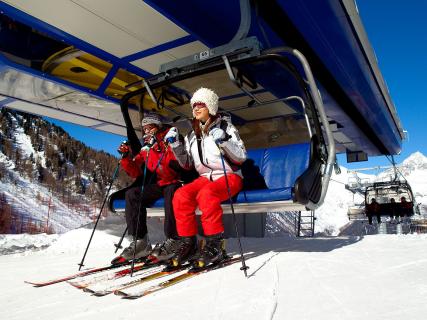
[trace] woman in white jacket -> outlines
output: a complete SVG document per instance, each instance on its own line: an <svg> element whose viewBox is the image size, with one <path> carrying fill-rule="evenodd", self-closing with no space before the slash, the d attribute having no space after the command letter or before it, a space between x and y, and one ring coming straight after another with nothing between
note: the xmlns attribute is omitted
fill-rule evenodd
<svg viewBox="0 0 427 320"><path fill-rule="evenodd" d="M204 245L199 252L196 265L201 266L217 262L226 256L223 236L224 228L222 220L222 213L221 202L228 200L228 193L226 179L224 175L224 167L226 172L231 195L235 195L241 190L243 185L241 172L239 167L246 159L246 150L237 130L228 119L218 114L218 95L213 91L206 88L201 88L195 92L190 101L193 113L193 131L186 136L184 145L177 139L178 133L176 129L171 129L164 139L169 141L176 158L182 167L186 169L194 167L200 175L197 179L177 190L173 199L173 206L176 219L177 229L180 239L168 247L160 248L154 254L163 260L166 258L173 259L175 264L183 262L193 257L197 249L197 236L198 231L195 211L198 207L202 213L201 222L206 240ZM221 151L224 156L221 160Z"/></svg>

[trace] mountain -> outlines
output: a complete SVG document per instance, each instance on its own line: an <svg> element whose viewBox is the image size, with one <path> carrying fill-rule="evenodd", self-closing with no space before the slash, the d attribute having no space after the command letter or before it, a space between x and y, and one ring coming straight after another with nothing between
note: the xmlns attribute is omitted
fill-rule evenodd
<svg viewBox="0 0 427 320"><path fill-rule="evenodd" d="M397 164L397 173L399 178L406 177L412 175L412 173L420 171L427 171L427 157L422 154L422 153L417 151L412 154L407 158L400 164ZM379 178L385 179L390 177L394 177L394 168L389 169L385 170L378 175Z"/></svg>
<svg viewBox="0 0 427 320"><path fill-rule="evenodd" d="M61 233L89 222L92 217L98 214L99 206L103 199L118 161L118 159L104 152L97 151L72 138L63 129L48 122L39 117L2 109L0 116L0 233L40 232ZM121 172L114 185L115 188L120 188L128 184L131 180Z"/></svg>

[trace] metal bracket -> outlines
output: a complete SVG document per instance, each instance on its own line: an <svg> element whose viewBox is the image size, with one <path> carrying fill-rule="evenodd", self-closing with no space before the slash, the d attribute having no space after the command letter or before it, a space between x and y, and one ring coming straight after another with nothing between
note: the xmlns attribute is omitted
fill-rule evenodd
<svg viewBox="0 0 427 320"><path fill-rule="evenodd" d="M249 96L259 104L262 103L261 101L250 92L243 87L236 79L233 71L230 64L228 59L226 55L223 55L222 58L226 67L230 80L240 89L246 94Z"/></svg>
<svg viewBox="0 0 427 320"><path fill-rule="evenodd" d="M158 102L150 86L146 80L144 78L142 81L149 95L153 102L157 105L161 105L161 107L170 111L181 117L186 118L187 118L187 115L184 114L175 110L172 108L166 106L159 101Z"/></svg>
<svg viewBox="0 0 427 320"><path fill-rule="evenodd" d="M244 39L233 41L227 44L214 48L205 50L183 58L163 64L160 67L159 73L169 74L171 70L184 68L200 63L205 63L216 59L220 60L223 54L238 60L252 57L260 55L261 49L261 45L256 37L249 37Z"/></svg>

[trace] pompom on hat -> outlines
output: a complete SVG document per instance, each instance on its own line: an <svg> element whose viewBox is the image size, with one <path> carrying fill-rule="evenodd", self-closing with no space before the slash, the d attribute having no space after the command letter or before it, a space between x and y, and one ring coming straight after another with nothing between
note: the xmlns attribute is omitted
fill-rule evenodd
<svg viewBox="0 0 427 320"><path fill-rule="evenodd" d="M213 90L206 88L202 87L195 92L194 93L190 101L191 106L193 109L195 105L200 104L205 104L209 111L209 114L213 115L217 115L216 114L218 110L218 100L219 100L218 96ZM194 117L194 113L193 111L193 115Z"/></svg>
<svg viewBox="0 0 427 320"><path fill-rule="evenodd" d="M143 127L147 125L153 124L159 126L160 128L162 124L160 116L156 113L151 112L143 114L145 115L141 123L142 128Z"/></svg>

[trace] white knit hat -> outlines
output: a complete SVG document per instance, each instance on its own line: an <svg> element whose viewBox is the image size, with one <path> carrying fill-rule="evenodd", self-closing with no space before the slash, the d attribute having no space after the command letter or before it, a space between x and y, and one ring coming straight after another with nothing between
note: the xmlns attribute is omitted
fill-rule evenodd
<svg viewBox="0 0 427 320"><path fill-rule="evenodd" d="M203 88L198 89L193 95L190 101L191 106L193 109L194 104L199 103L204 103L207 107L211 115L216 115L216 114L218 110L218 100L219 100L218 96L213 90L206 88L201 87ZM194 113L193 111L193 115L194 117Z"/></svg>
<svg viewBox="0 0 427 320"><path fill-rule="evenodd" d="M160 116L156 113L151 112L149 113L145 113L144 116L143 121L142 119L141 126L143 127L150 124L154 124L160 127L162 123L161 120Z"/></svg>

